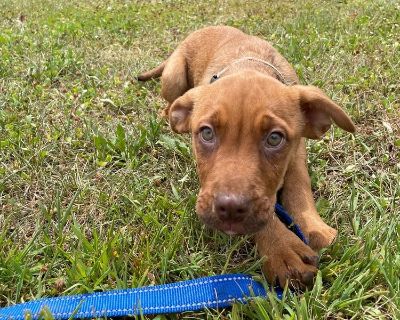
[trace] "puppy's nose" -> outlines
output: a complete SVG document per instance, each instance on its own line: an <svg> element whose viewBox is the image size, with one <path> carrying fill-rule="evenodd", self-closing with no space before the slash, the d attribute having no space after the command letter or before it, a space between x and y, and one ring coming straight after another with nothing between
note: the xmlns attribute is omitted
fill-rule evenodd
<svg viewBox="0 0 400 320"><path fill-rule="evenodd" d="M249 210L250 202L245 197L232 194L218 194L215 199L215 210L220 219L225 221L228 220L237 222L243 219Z"/></svg>

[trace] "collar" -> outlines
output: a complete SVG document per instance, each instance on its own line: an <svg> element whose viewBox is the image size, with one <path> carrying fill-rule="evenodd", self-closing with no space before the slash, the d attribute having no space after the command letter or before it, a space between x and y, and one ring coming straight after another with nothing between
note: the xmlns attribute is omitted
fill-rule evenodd
<svg viewBox="0 0 400 320"><path fill-rule="evenodd" d="M278 80L282 82L284 84L288 85L290 84L285 78L283 74L279 70L279 69L272 64L264 60L258 58L252 57L248 56L250 57L243 57L233 61L233 62L217 73L213 75L211 79L210 78L210 83L212 83L217 80L229 69L234 65L240 63L244 61L251 61L253 62L262 64L269 67L274 70L276 75L278 76Z"/></svg>

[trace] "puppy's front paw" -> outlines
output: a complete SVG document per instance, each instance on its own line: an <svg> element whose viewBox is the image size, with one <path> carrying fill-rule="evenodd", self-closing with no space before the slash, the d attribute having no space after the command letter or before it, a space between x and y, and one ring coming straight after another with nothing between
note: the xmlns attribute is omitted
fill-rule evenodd
<svg viewBox="0 0 400 320"><path fill-rule="evenodd" d="M321 224L309 231L309 244L312 249L316 251L318 251L331 245L332 243L335 239L337 235L337 230L331 227L324 223L322 224Z"/></svg>
<svg viewBox="0 0 400 320"><path fill-rule="evenodd" d="M280 235L276 234L275 238L271 240L271 235L267 235L268 231L261 231L257 238L257 243L260 255L265 257L265 261L263 265L263 272L270 284L278 284L283 288L287 283L290 288L303 290L312 287L317 270L318 262L318 256L311 248L302 242L299 238L285 227Z"/></svg>

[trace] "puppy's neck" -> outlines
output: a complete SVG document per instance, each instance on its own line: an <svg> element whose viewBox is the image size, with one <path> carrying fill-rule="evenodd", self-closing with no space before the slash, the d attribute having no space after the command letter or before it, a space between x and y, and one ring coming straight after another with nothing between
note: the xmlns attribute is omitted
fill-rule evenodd
<svg viewBox="0 0 400 320"><path fill-rule="evenodd" d="M237 59L233 61L211 77L210 82L211 83L219 79L224 76L245 71L246 70L255 70L266 74L278 80L286 85L292 85L296 83L296 81L293 81L284 75L284 74L279 68L279 67L270 62L256 57L250 56L246 56Z"/></svg>

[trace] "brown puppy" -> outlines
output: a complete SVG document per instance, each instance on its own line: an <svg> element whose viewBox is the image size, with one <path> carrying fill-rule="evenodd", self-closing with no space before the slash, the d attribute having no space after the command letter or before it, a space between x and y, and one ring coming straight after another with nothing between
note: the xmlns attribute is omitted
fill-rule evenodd
<svg viewBox="0 0 400 320"><path fill-rule="evenodd" d="M165 62L156 68L139 76L139 80L143 81L162 75L162 95L169 103L165 111L173 130L178 133L191 132L194 152L196 158L201 187L196 208L199 217L208 225L230 234L255 234L259 253L266 258L262 269L271 284L277 280L283 287L289 279L292 286L307 286L313 283L318 259L314 251L327 246L334 240L337 231L324 223L316 211L306 165L306 154L304 138L318 139L328 130L332 122L352 133L355 129L353 123L343 111L317 88L297 85L298 78L288 62L266 41L245 34L234 28L221 26L204 28L189 35ZM310 242L310 247L306 245L281 223L274 213L274 207L279 190L282 203L300 226Z"/></svg>

